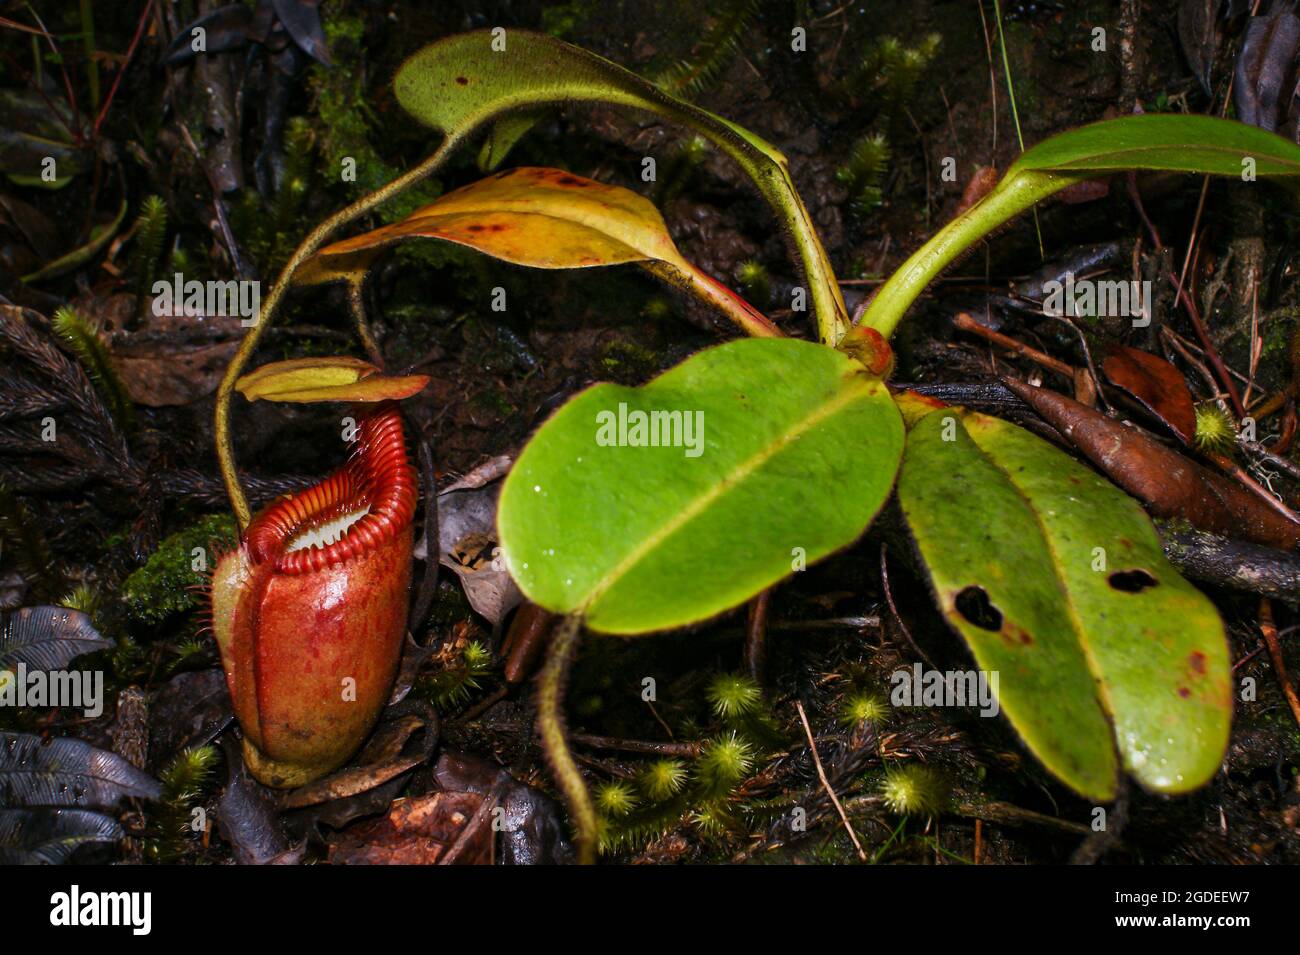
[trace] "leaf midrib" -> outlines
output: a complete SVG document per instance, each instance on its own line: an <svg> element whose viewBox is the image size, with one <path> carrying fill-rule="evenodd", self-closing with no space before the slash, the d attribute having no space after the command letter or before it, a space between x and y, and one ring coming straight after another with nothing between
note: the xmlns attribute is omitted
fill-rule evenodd
<svg viewBox="0 0 1300 955"><path fill-rule="evenodd" d="M1014 479L1009 469L1004 467L977 441L972 437L972 442L993 467L1005 476L1007 482L1026 505L1038 527L1040 535L1053 562L1055 582L1063 597L1064 605L1073 627L1075 638L1083 653L1096 687L1104 715L1111 730L1112 747L1120 765L1124 765L1123 755L1118 749L1115 729L1114 714L1107 681L1089 643L1085 638L1086 631L1071 593L1065 582L1064 563L1042 518L1030 497Z"/></svg>
<svg viewBox="0 0 1300 955"><path fill-rule="evenodd" d="M579 610L585 617L603 595L622 579L639 563L679 530L702 513L708 506L736 487L748 476L806 432L855 401L872 393L874 382L863 374L854 380L844 394L803 418L769 445L739 464L681 510L623 558L615 567L595 584Z"/></svg>

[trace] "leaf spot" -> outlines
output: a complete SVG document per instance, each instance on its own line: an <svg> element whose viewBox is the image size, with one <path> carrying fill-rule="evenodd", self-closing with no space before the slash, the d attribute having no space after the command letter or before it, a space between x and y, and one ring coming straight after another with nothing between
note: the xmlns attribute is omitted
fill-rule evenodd
<svg viewBox="0 0 1300 955"><path fill-rule="evenodd" d="M957 611L966 621L979 628L997 632L1002 629L1003 615L991 602L986 592L982 587L970 585L957 594L954 604Z"/></svg>
<svg viewBox="0 0 1300 955"><path fill-rule="evenodd" d="M1112 589L1127 593L1139 593L1151 587L1157 586L1158 582L1153 576L1143 569L1132 569L1112 573L1108 578L1108 582Z"/></svg>

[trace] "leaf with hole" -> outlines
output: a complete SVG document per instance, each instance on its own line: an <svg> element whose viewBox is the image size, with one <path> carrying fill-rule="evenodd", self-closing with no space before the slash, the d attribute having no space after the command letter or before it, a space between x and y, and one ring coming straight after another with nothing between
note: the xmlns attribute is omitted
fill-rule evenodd
<svg viewBox="0 0 1300 955"><path fill-rule="evenodd" d="M909 434L898 486L899 501L922 556L941 611L965 639L982 671L997 673L1000 707L1030 749L1052 773L1089 799L1114 798L1120 765L1149 790L1183 793L1204 784L1218 769L1226 747L1232 708L1226 640L1222 623L1210 601L1179 576L1165 558L1155 531L1138 504L1087 468L1026 431L998 419L950 407L924 416Z"/></svg>
<svg viewBox="0 0 1300 955"><path fill-rule="evenodd" d="M363 360L346 356L329 356L288 360L265 365L238 379L235 386L248 401L265 400L280 402L307 403L333 401L367 403L403 399L418 393L428 384L429 378L423 375L395 376L383 375L376 366Z"/></svg>
<svg viewBox="0 0 1300 955"><path fill-rule="evenodd" d="M506 479L498 508L498 528L507 566L528 598L553 613L583 613L591 630L628 635L683 626L724 612L785 577L805 559L809 564L852 543L866 528L889 494L902 449L902 422L886 387L859 364L830 348L790 339L746 339L707 349L638 389L600 383L572 398L535 434Z"/></svg>
<svg viewBox="0 0 1300 955"><path fill-rule="evenodd" d="M399 222L329 245L318 254L322 271L329 271L332 259L357 256L414 237L434 238L462 245L507 262L542 269L571 269L637 263L674 284L688 287L721 310L751 334L771 337L781 333L759 312L683 258L672 241L662 217L652 203L636 193L556 169L527 167L500 173L447 194Z"/></svg>

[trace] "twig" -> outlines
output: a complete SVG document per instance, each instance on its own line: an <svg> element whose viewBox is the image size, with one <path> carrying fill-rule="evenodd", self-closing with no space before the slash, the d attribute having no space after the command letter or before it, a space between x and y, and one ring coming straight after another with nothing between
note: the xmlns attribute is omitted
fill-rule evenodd
<svg viewBox="0 0 1300 955"><path fill-rule="evenodd" d="M102 124L113 102L119 86L130 64L142 35L149 13L153 6L154 0L147 0L136 28L134 36L123 61L116 75L107 97L104 101L92 129L92 139L97 137Z"/></svg>
<svg viewBox="0 0 1300 955"><path fill-rule="evenodd" d="M241 257L238 246L228 221L221 195L219 185L204 159L187 126L183 123L178 123L180 130L185 141L193 153L209 184L213 197L213 204L221 233L231 259L232 265L237 275L242 278L249 273Z"/></svg>
<svg viewBox="0 0 1300 955"><path fill-rule="evenodd" d="M758 684L762 684L766 655L765 640L771 589L763 591L750 602L748 609L746 639L744 649L744 666L750 677Z"/></svg>
<svg viewBox="0 0 1300 955"><path fill-rule="evenodd" d="M887 546L882 542L880 561L882 584L887 603L894 618L907 642L923 661L932 669L936 669L933 663L912 637L909 629L903 621L894 602L888 576L887 559Z"/></svg>
<svg viewBox="0 0 1300 955"><path fill-rule="evenodd" d="M960 312L953 319L954 328L977 335L1000 347L1013 352L1068 378L1073 382L1075 373L1074 367L1004 334L993 330L981 324L966 312Z"/></svg>
<svg viewBox="0 0 1300 955"><path fill-rule="evenodd" d="M599 749L674 757L694 758L699 756L702 748L701 744L696 742L661 742L615 738L606 736L583 734L574 734L570 737L573 743Z"/></svg>
<svg viewBox="0 0 1300 955"><path fill-rule="evenodd" d="M1300 725L1300 699L1288 675L1282 653L1277 630L1273 617L1270 600L1266 597L1261 599L1259 613L1259 626L1273 663L1274 671L1297 725Z"/></svg>
<svg viewBox="0 0 1300 955"><path fill-rule="evenodd" d="M861 861L866 863L868 859L840 801L830 784L823 767L807 717L801 702L796 699L795 704L805 731L818 776L823 786L841 819L843 824L853 843Z"/></svg>

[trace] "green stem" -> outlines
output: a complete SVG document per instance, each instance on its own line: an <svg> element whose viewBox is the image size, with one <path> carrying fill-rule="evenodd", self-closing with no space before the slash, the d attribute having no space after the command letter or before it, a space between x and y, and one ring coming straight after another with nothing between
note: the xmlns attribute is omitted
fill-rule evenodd
<svg viewBox="0 0 1300 955"><path fill-rule="evenodd" d="M834 347L850 328L849 316L839 285L817 231L801 198L795 187L783 158L775 164L775 170L753 167L742 154L728 150L732 156L750 176L779 217L788 231L803 268L821 341Z"/></svg>
<svg viewBox="0 0 1300 955"><path fill-rule="evenodd" d="M880 289L862 318L860 323L873 328L886 338L891 336L909 307L939 273L977 242L1004 223L1048 196L1076 182L1088 178L1086 174L1055 173L1027 170L1016 173L1001 183L981 201L949 222L903 264Z"/></svg>
<svg viewBox="0 0 1300 955"><path fill-rule="evenodd" d="M431 156L401 176L360 199L322 222L301 242L284 267L262 306L256 321L245 336L227 369L217 393L214 421L217 454L224 483L234 512L241 529L247 526L251 518L251 511L239 481L230 431L230 406L235 384L282 301L297 268L315 253L332 233L410 188L437 171L466 135L467 131L448 135Z"/></svg>
<svg viewBox="0 0 1300 955"><path fill-rule="evenodd" d="M538 678L537 709L538 726L545 755L567 803L575 826L578 862L585 865L595 862L598 823L595 808L584 780L568 746L563 711L564 697L570 671L581 641L582 619L576 614L562 619L553 634Z"/></svg>

